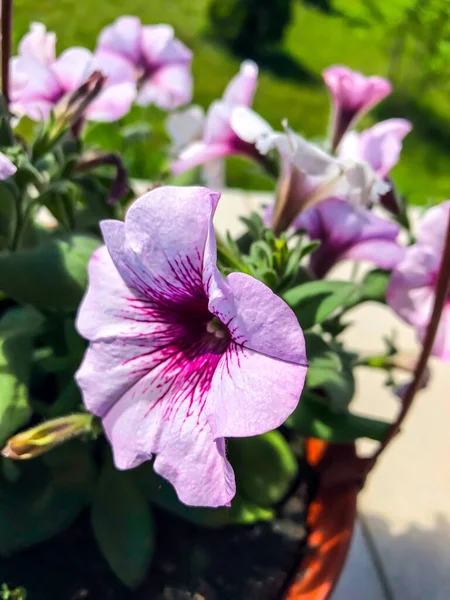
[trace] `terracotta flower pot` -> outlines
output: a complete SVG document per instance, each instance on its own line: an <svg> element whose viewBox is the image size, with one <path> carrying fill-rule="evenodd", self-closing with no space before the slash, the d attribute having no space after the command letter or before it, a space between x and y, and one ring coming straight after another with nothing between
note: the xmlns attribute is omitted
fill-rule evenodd
<svg viewBox="0 0 450 600"><path fill-rule="evenodd" d="M356 456L354 444L349 445L339 444L328 444L319 440L309 439L306 443L306 456L308 461L319 473L319 488L310 506L307 521L309 532L307 553L293 579L285 596L285 600L325 600L329 599L338 581L348 554L356 517L357 495L363 485L370 463L368 459L361 459Z"/></svg>

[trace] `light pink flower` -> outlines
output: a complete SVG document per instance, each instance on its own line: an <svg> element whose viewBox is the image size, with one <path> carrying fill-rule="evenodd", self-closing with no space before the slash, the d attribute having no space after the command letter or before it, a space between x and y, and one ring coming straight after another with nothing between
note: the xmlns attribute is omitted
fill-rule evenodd
<svg viewBox="0 0 450 600"><path fill-rule="evenodd" d="M163 110L172 110L190 102L192 95L192 79L191 70L192 52L174 36L173 28L168 25L143 25L137 17L127 16L122 16L102 31L99 37L96 54L100 52L107 55L125 60L134 71L138 84L137 104L144 106L154 104Z"/></svg>
<svg viewBox="0 0 450 600"><path fill-rule="evenodd" d="M154 470L172 483L181 501L190 505L216 506L229 504L235 493L234 473L226 458L225 438L257 435L280 426L298 403L307 368L303 334L291 309L264 284L245 274L233 273L224 279L217 270L215 237L212 222L219 195L205 188L162 187L149 192L134 203L128 211L125 222L109 220L101 224L106 245L95 252L89 267L89 287L79 312L77 323L80 334L91 342L76 377L88 410L101 417L119 469L129 469L155 456Z"/></svg>
<svg viewBox="0 0 450 600"><path fill-rule="evenodd" d="M389 304L399 316L416 329L419 339L423 340L431 315L434 302L436 281L441 259L450 210L450 200L430 209L426 212L419 225L417 243L407 248L403 259L394 271L387 292L387 299ZM444 309L432 352L436 356L448 361L450 360L450 297Z"/></svg>
<svg viewBox="0 0 450 600"><path fill-rule="evenodd" d="M0 151L0 180L5 180L12 176L17 170L16 166L10 161L11 160Z"/></svg>
<svg viewBox="0 0 450 600"><path fill-rule="evenodd" d="M253 145L242 140L233 130L231 126L231 116L236 107L247 107L251 105L257 84L258 70L257 65L251 61L244 61L241 66L240 71L230 82L226 88L221 100L214 101L209 108L205 120L202 139L187 146L180 154L178 159L172 165L172 172L177 175L193 167L223 158L229 155L240 155L249 156L258 160L262 157Z"/></svg>
<svg viewBox="0 0 450 600"><path fill-rule="evenodd" d="M196 105L192 105L187 108L182 110L170 113L166 121L166 130L172 142L171 155L176 158L189 146L202 140L205 126L205 114L202 107ZM208 187L215 189L224 189L226 182L225 164L223 159L219 158L204 163L201 168L201 176L202 182Z"/></svg>
<svg viewBox="0 0 450 600"><path fill-rule="evenodd" d="M306 230L310 238L321 242L320 247L311 254L310 266L315 275L320 278L325 276L329 269L339 261L344 259L357 260L364 260L372 262L382 269L393 269L402 259L406 250L396 240L400 230L399 226L376 215L370 210L361 207L356 208L346 201L338 198L329 198L302 213L294 223L294 228Z"/></svg>
<svg viewBox="0 0 450 600"><path fill-rule="evenodd" d="M411 131L412 127L410 122L404 119L393 118L378 123L360 133L352 132L347 133L343 138L338 149L338 154L340 158L367 162L378 176L384 179L387 177L390 171L397 163L400 157L403 138Z"/></svg>
<svg viewBox="0 0 450 600"><path fill-rule="evenodd" d="M316 145L295 134L284 121L284 133L273 131L269 124L251 109L240 107L233 110L231 123L234 130L245 142L254 144L262 154L267 154L271 149L276 149L280 155L281 171L275 206L268 216L274 232L278 234L290 227L301 212L311 206L333 196L345 197L353 206L365 206L377 200L380 195L389 189L388 185L381 180L367 163L332 156Z"/></svg>
<svg viewBox="0 0 450 600"><path fill-rule="evenodd" d="M331 141L332 149L336 149L345 132L362 116L392 92L392 86L386 79L376 76L367 77L360 73L351 70L343 66L332 66L323 71L323 77L332 97L333 107L333 115Z"/></svg>
<svg viewBox="0 0 450 600"><path fill-rule="evenodd" d="M106 87L87 109L86 118L96 121L114 121L125 115L130 109L136 93L134 74L128 63L119 57L92 54L88 49L76 47L66 50L56 59L54 53L55 35L47 32L42 24L33 24L30 32L22 40L19 46L19 55L11 59L11 109L18 116L26 115L33 120L48 119L51 111L65 96L78 88L94 70L99 70L108 77Z"/></svg>

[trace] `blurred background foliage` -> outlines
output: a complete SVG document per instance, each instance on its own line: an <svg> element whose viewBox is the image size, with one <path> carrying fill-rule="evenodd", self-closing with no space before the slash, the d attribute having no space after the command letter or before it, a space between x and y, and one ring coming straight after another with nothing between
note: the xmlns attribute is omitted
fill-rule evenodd
<svg viewBox="0 0 450 600"><path fill-rule="evenodd" d="M392 117L406 117L414 123L414 131L406 138L402 158L392 175L399 188L413 203L427 204L450 196L450 6L450 0L168 0L159 3L146 0L97 0L94 6L89 0L42 0L38 3L31 0L15 0L15 44L26 31L30 21L42 21L58 35L58 52L72 45L85 45L93 49L99 30L125 12L139 16L144 23L166 22L173 25L177 34L194 52L193 70L195 81L194 102L206 107L221 95L226 84L237 71L241 59L253 57L260 65L261 75L254 107L275 127L279 127L282 118L287 117L292 128L309 137L321 139L326 132L329 110L329 102L320 71L332 64L343 64L365 73L389 77L395 86L395 93L385 101L361 125L370 126L374 121ZM103 147L122 151L133 176L148 179L155 178L161 158L156 149L165 138L164 115L155 109L135 109L124 120L116 135L106 134L103 125L91 126L90 138ZM228 163L228 185L256 189L270 189L272 184L261 175L257 168L239 159L230 159ZM131 122L151 121L152 136L143 135L140 145L128 148L126 141Z"/></svg>

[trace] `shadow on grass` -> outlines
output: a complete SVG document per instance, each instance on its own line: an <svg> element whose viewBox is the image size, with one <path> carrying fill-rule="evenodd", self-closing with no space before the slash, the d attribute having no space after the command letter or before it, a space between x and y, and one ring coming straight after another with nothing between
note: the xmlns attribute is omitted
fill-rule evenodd
<svg viewBox="0 0 450 600"><path fill-rule="evenodd" d="M240 51L236 50L232 53L240 59L250 58L256 62L261 70L268 72L275 77L290 80L305 85L317 85L321 80L319 77L308 69L299 61L287 52L279 48L271 49L248 49Z"/></svg>

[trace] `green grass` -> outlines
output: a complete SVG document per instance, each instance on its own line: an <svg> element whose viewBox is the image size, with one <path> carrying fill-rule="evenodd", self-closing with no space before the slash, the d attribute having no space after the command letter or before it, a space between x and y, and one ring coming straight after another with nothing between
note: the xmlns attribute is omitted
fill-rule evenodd
<svg viewBox="0 0 450 600"><path fill-rule="evenodd" d="M298 2L295 9L295 16L280 51L265 58L254 107L273 125L278 127L282 118L287 117L292 128L310 137L324 137L327 126L329 105L326 91L321 81L320 72L330 64L342 63L366 73L386 75L388 64L385 36L381 27L364 34L341 17L326 15L304 7ZM208 39L206 12L208 0L164 0L160 2L145 0L129 0L125 3L112 0L40 0L15 0L15 42L26 32L29 21L41 21L58 34L58 51L75 44L93 48L99 30L123 13L139 15L144 23L166 22L173 25L177 33L194 51L195 102L207 107L211 101L220 96L226 84L238 69L240 60ZM361 124L366 127L379 118L401 116L412 119L415 128L405 141L402 159L393 174L401 192L409 196L412 202L423 204L450 196L450 98L437 89L425 97L410 98L397 93ZM132 157L128 157L134 176L151 177L156 145L163 140L163 115L154 110L134 111L127 121L137 118L152 119L155 132L153 138ZM271 183L259 175L256 167L238 159L229 160L228 183L233 186L265 188Z"/></svg>

